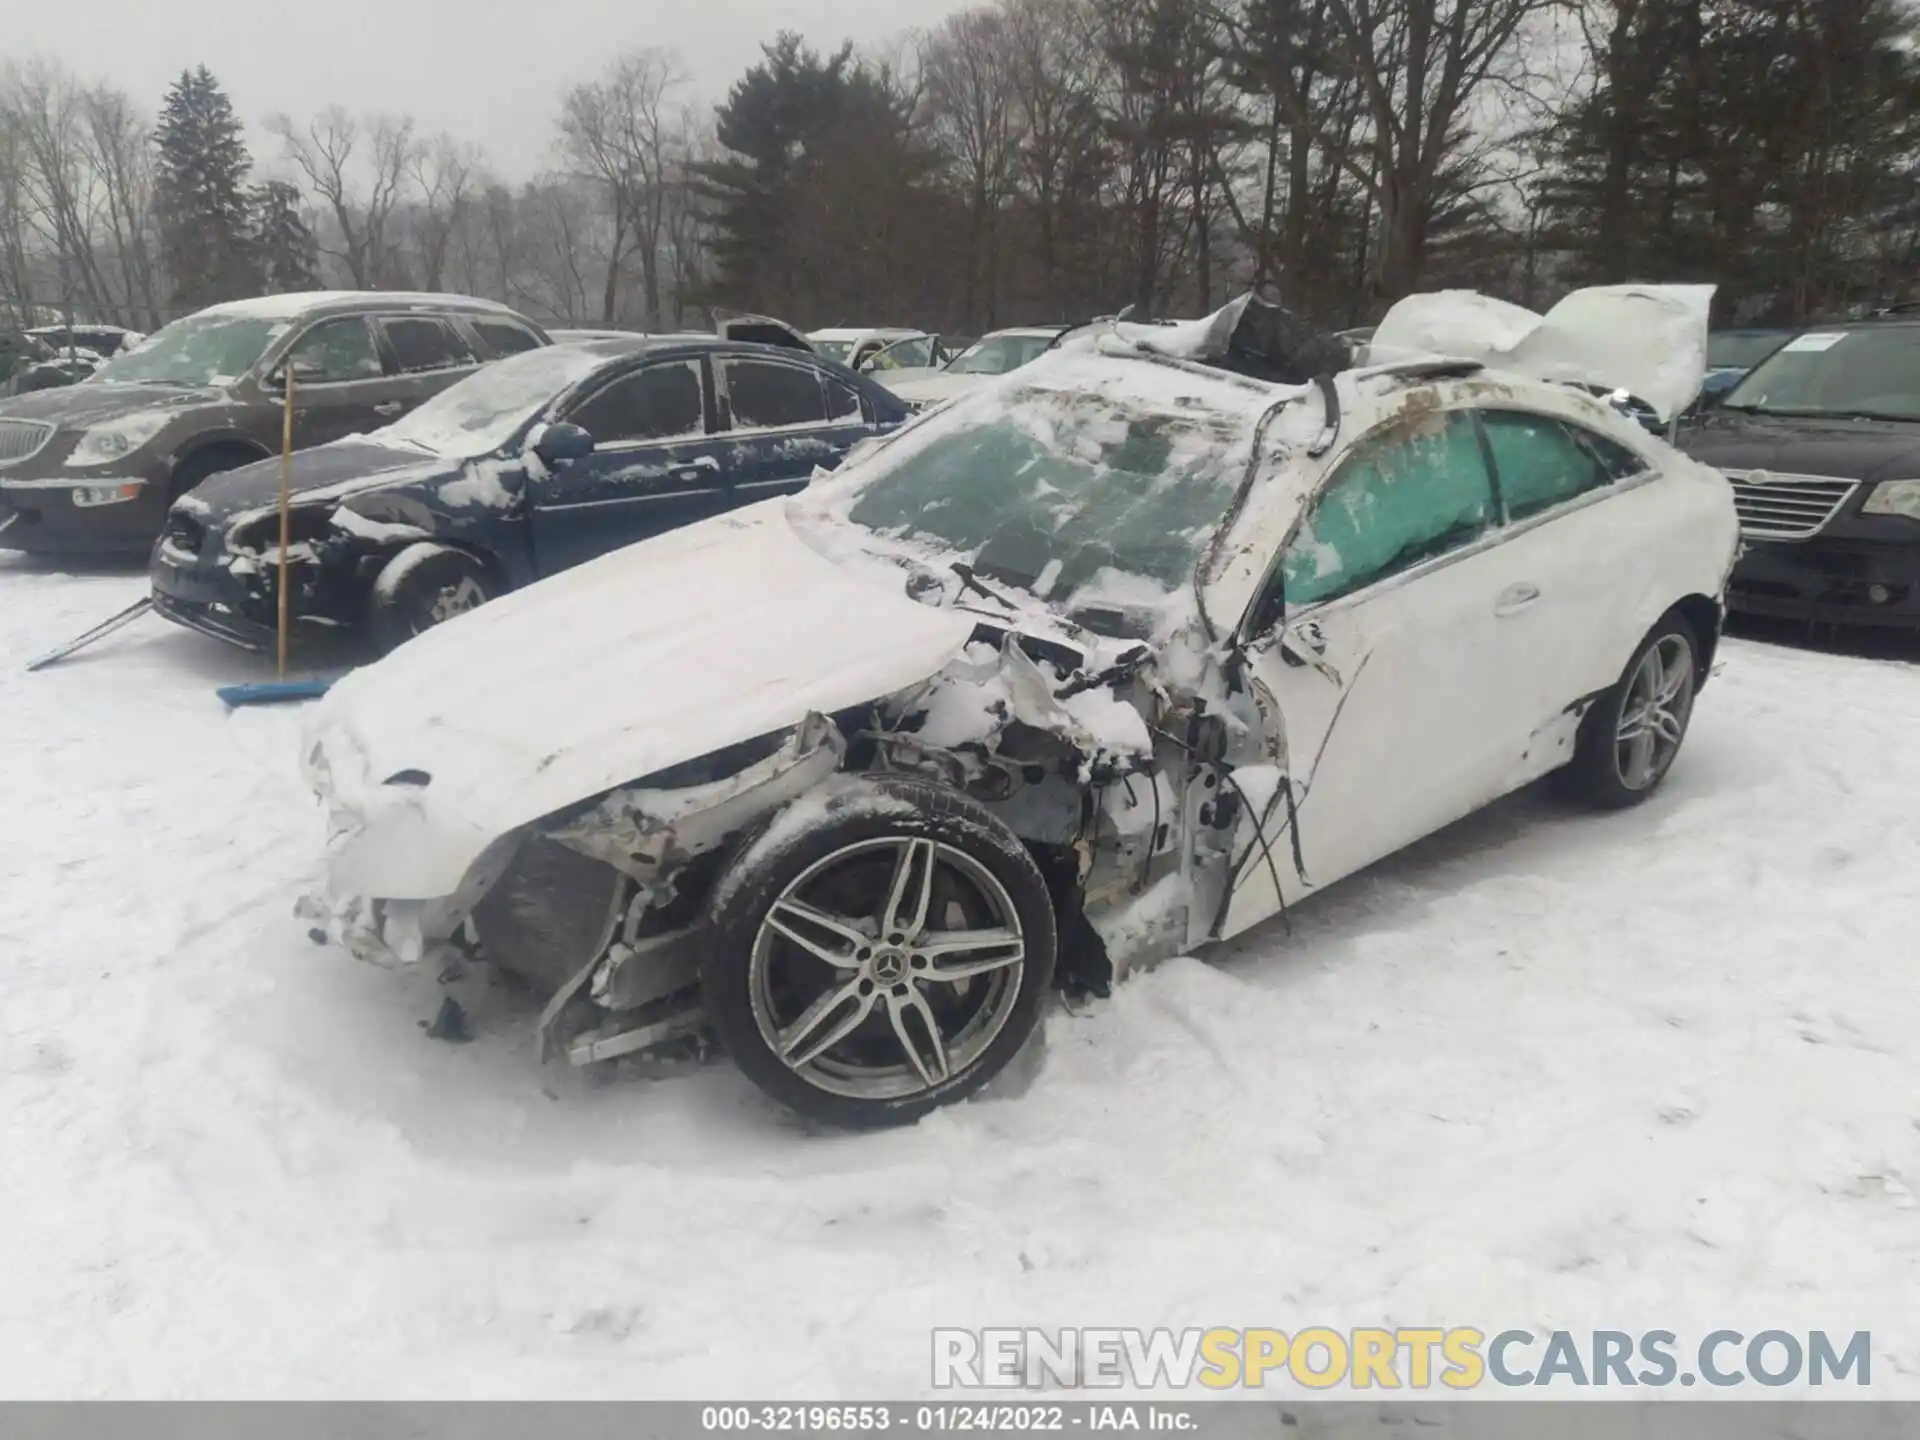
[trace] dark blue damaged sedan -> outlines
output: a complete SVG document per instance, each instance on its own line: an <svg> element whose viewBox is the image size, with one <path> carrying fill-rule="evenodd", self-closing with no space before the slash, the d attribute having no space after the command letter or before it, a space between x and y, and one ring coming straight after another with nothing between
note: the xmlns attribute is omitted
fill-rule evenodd
<svg viewBox="0 0 1920 1440"><path fill-rule="evenodd" d="M294 454L286 561L289 608L299 630L362 631L384 652L441 620L604 553L726 510L804 488L817 467L833 468L854 444L906 420L903 403L877 383L818 356L785 326L729 321L732 335L618 336L536 349L489 365L384 429ZM216 475L173 504L150 561L154 607L172 621L253 650L269 648L276 635L281 548L279 459Z"/></svg>

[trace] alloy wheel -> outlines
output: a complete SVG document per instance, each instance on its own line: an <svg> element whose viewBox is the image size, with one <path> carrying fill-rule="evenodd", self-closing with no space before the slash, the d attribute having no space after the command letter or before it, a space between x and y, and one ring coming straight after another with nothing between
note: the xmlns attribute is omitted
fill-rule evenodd
<svg viewBox="0 0 1920 1440"><path fill-rule="evenodd" d="M968 1072L1005 1028L1020 993L1027 946L1009 890L978 860L954 847L926 837L895 836L849 843L815 862L783 889L761 918L749 962L749 998L760 1037L794 1074L828 1093L859 1099L897 1099L933 1090Z"/></svg>
<svg viewBox="0 0 1920 1440"><path fill-rule="evenodd" d="M1616 770L1622 785L1633 791L1644 791L1656 784L1670 766L1682 742L1689 719L1695 684L1694 659L1691 645L1682 635L1667 633L1647 649L1629 681L1617 725L1614 745Z"/></svg>

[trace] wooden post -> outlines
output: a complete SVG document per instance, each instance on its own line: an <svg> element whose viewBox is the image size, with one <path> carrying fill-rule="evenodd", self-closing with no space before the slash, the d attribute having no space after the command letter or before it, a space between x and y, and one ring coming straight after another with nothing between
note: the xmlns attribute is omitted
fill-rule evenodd
<svg viewBox="0 0 1920 1440"><path fill-rule="evenodd" d="M285 680L289 645L289 628L288 551L290 547L290 491L295 405L295 379L293 363L289 360L284 367L283 447L279 496L278 621L277 678Z"/></svg>

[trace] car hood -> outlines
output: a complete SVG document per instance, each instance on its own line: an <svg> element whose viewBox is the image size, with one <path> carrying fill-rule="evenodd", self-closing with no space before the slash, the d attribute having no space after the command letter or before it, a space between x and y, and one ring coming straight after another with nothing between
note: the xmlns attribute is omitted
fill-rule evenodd
<svg viewBox="0 0 1920 1440"><path fill-rule="evenodd" d="M944 366L901 366L889 369L866 372L870 378L892 390L898 384L911 384L944 374Z"/></svg>
<svg viewBox="0 0 1920 1440"><path fill-rule="evenodd" d="M296 453L292 458L289 488L295 503L313 503L322 499L339 498L376 485L382 488L440 479L458 473L462 462L427 453L412 447L382 444L367 438L354 437ZM204 518L218 521L278 505L282 460L278 456L215 475L202 482L183 503Z"/></svg>
<svg viewBox="0 0 1920 1440"><path fill-rule="evenodd" d="M825 558L804 543L789 524L786 499L773 499L618 550L433 628L337 684L308 721L309 776L337 807L363 808L394 774L412 769L432 776L420 798L437 819L435 869L458 876L493 838L566 806L716 750L880 697L932 676L963 650L976 625L967 614L926 606Z"/></svg>
<svg viewBox="0 0 1920 1440"><path fill-rule="evenodd" d="M1913 423L1753 415L1719 410L1681 433L1680 448L1698 461L1723 469L1768 471L1778 474L1813 475L1867 481L1920 476L1920 423Z"/></svg>
<svg viewBox="0 0 1920 1440"><path fill-rule="evenodd" d="M175 386L105 383L82 383L54 389L36 391L0 400L0 417L48 421L63 429L81 429L134 414L162 410L187 410L197 406L225 404L229 397L220 389L185 389Z"/></svg>
<svg viewBox="0 0 1920 1440"><path fill-rule="evenodd" d="M882 373L872 376L901 399L910 403L929 404L950 398L998 377L983 374L936 371L915 375L895 381Z"/></svg>
<svg viewBox="0 0 1920 1440"><path fill-rule="evenodd" d="M1380 363L1398 352L1463 358L1537 379L1623 389L1644 401L1663 422L1685 411L1702 389L1712 285L1625 285L1584 288L1570 292L1543 315L1469 290L1412 294L1393 304L1369 341L1369 363Z"/></svg>

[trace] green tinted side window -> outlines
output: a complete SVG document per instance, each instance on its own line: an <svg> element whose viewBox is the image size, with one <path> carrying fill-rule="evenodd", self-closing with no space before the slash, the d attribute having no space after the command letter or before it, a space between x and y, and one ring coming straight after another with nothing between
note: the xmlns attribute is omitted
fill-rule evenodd
<svg viewBox="0 0 1920 1440"><path fill-rule="evenodd" d="M1399 423L1363 443L1343 462L1302 525L1280 564L1285 603L1291 608L1338 598L1475 540L1496 522L1493 491L1472 419L1462 412L1422 420L1412 433Z"/></svg>
<svg viewBox="0 0 1920 1440"><path fill-rule="evenodd" d="M1490 411L1482 414L1509 521L1518 521L1606 485L1613 477L1593 446L1585 443L1565 424L1553 418L1519 412Z"/></svg>

